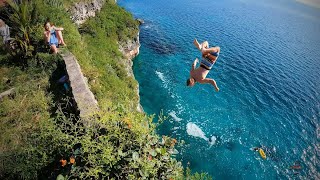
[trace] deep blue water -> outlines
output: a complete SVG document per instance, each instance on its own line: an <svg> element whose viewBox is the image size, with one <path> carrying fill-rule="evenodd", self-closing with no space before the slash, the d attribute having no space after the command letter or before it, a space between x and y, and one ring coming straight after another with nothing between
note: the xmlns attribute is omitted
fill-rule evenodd
<svg viewBox="0 0 320 180"><path fill-rule="evenodd" d="M134 61L134 74L140 85L141 104L148 114L158 114L162 111L169 118L159 128L159 133L171 136L186 142L179 149L178 159L186 166L189 161L192 171L206 171L216 179L320 179L320 94L320 10L300 4L293 0L271 0L265 1L245 0L228 0L224 1L210 0L120 0L118 3L134 14L135 18L142 18L145 22L141 27L140 37L141 45L140 54ZM196 57L200 58L200 54L192 43L194 37L200 41L208 40L211 45L221 46L221 55L208 76L215 79L221 91L216 93L211 85L197 85L192 88L186 87L185 82L188 77L191 64ZM268 150L267 159L263 160L258 153L249 149L258 146L265 146ZM299 160L303 169L294 171L288 168ZM207 141L213 137L217 139L214 144Z"/></svg>

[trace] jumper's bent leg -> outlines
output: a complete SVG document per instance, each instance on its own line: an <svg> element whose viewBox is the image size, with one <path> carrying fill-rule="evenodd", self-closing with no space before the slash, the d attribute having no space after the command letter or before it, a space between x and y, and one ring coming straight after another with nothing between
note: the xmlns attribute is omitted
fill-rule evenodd
<svg viewBox="0 0 320 180"><path fill-rule="evenodd" d="M219 90L220 90L218 86L217 85L216 81L213 79L212 79L213 81L212 85L213 85L217 93Z"/></svg>

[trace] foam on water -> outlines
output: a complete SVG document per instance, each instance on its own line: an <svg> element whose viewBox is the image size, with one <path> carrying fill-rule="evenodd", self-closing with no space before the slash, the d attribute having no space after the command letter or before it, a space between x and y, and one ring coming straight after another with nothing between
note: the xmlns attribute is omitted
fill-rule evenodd
<svg viewBox="0 0 320 180"><path fill-rule="evenodd" d="M216 136L212 136L210 140L209 139L209 143L211 146L216 144L217 138Z"/></svg>
<svg viewBox="0 0 320 180"><path fill-rule="evenodd" d="M166 81L166 80L163 73L158 71L155 71L156 75L158 76L161 81L165 83Z"/></svg>
<svg viewBox="0 0 320 180"><path fill-rule="evenodd" d="M205 135L205 133L195 124L191 122L190 122L186 125L186 129L189 136L190 135L192 136L201 138L207 141L209 140Z"/></svg>
<svg viewBox="0 0 320 180"><path fill-rule="evenodd" d="M175 111L171 111L170 113L169 111L169 114L174 120L178 122L182 120L181 118L177 117L177 116Z"/></svg>
<svg viewBox="0 0 320 180"><path fill-rule="evenodd" d="M207 138L204 132L195 124L191 122L189 122L186 126L186 130L188 135L201 138L204 139L204 140L209 142L210 146L214 145L215 144L217 139L216 136L212 136L209 140L208 136Z"/></svg>
<svg viewBox="0 0 320 180"><path fill-rule="evenodd" d="M181 128L180 127L173 127L172 130L176 130Z"/></svg>

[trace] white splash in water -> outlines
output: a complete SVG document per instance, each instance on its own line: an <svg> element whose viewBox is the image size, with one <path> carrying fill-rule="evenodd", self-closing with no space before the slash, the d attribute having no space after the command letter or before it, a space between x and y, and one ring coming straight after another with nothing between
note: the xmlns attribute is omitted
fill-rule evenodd
<svg viewBox="0 0 320 180"><path fill-rule="evenodd" d="M211 141L209 141L210 145L211 146L215 144L216 144L216 140L217 140L216 136L212 136L211 139Z"/></svg>
<svg viewBox="0 0 320 180"><path fill-rule="evenodd" d="M173 127L172 130L176 130L180 129L180 127Z"/></svg>
<svg viewBox="0 0 320 180"><path fill-rule="evenodd" d="M209 140L205 135L203 131L195 124L191 122L189 122L186 127L188 135L191 135L192 136L201 138L207 141Z"/></svg>
<svg viewBox="0 0 320 180"><path fill-rule="evenodd" d="M176 104L176 106L178 109L178 113L180 114L185 111L185 105L184 107L181 103L177 103L179 104ZM176 100L180 102L181 97L179 95L177 99L179 100Z"/></svg>
<svg viewBox="0 0 320 180"><path fill-rule="evenodd" d="M165 82L165 78L163 73L158 71L155 71L155 72L160 79L164 82Z"/></svg>
<svg viewBox="0 0 320 180"><path fill-rule="evenodd" d="M169 89L170 92L170 87L168 86L169 82L166 78L165 79L164 73L157 71L155 71L156 74L163 83L163 87L167 89Z"/></svg>
<svg viewBox="0 0 320 180"><path fill-rule="evenodd" d="M191 135L192 136L201 138L209 142L210 146L210 147L216 143L217 138L214 136L213 135L210 139L206 137L205 133L195 124L191 122L189 122L186 127L188 135Z"/></svg>
<svg viewBox="0 0 320 180"><path fill-rule="evenodd" d="M176 112L175 111L171 111L169 114L174 120L178 122L182 120L181 118L177 117Z"/></svg>

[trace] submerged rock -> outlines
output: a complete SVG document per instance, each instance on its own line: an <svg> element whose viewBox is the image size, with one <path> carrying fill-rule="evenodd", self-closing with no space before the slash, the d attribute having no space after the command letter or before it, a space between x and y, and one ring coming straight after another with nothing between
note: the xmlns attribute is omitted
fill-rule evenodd
<svg viewBox="0 0 320 180"><path fill-rule="evenodd" d="M235 144L232 142L230 141L226 143L226 147L229 151L233 151L235 147Z"/></svg>

